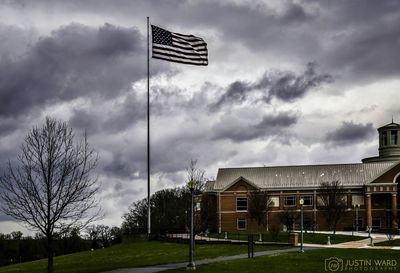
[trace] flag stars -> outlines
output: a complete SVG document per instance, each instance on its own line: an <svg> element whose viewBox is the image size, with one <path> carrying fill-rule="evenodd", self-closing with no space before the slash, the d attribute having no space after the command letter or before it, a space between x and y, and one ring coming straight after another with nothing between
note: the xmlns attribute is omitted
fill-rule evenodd
<svg viewBox="0 0 400 273"><path fill-rule="evenodd" d="M171 32L167 31L156 26L153 26L152 24L153 39L153 43L160 44L168 45L172 45L172 36Z"/></svg>

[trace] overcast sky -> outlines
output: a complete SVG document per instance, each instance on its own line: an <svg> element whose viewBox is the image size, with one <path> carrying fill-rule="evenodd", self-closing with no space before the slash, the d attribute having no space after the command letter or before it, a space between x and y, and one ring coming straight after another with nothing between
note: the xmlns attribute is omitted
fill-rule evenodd
<svg viewBox="0 0 400 273"><path fill-rule="evenodd" d="M209 51L209 66L201 67L151 60L151 174L152 190L184 185L186 169L191 158L198 159L198 166L206 170L206 176L212 180L220 167L265 166L304 164L357 163L363 158L377 155L378 141L376 128L391 122L392 114L395 122L400 122L399 100L400 82L400 1L280 1L142 0L34 0L0 0L0 163L2 169L8 160L14 160L26 135L33 126L42 124L47 115L70 123L78 138L86 129L91 144L101 158L96 172L102 185L100 196L105 218L100 223L118 227L122 221L121 217L131 203L146 196L146 36L146 15L152 23L171 31L200 36L207 42ZM25 229L0 213L0 233Z"/></svg>

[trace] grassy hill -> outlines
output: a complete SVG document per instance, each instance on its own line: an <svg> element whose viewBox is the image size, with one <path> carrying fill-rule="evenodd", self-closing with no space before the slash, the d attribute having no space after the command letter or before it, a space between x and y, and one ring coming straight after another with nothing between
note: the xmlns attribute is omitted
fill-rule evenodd
<svg viewBox="0 0 400 273"><path fill-rule="evenodd" d="M121 268L136 267L159 264L181 262L188 261L188 245L155 241L148 242L141 242L116 245L112 247L92 251L88 251L56 257L54 261L55 269L55 273L96 273ZM245 253L247 252L247 245L196 245L195 259L201 259ZM47 264L47 259L4 267L0 267L0 273L41 273L45 272ZM257 246L255 251L282 248L281 246Z"/></svg>
<svg viewBox="0 0 400 273"><path fill-rule="evenodd" d="M393 272L400 272L400 258L398 250L355 249L320 249L318 250L310 250L303 253L296 252L276 254L272 255L258 257L254 259L244 259L198 266L195 272L202 273L214 272L217 273L257 273L261 272L276 273L290 272L291 273L312 273L335 272L346 272L350 273L359 272L374 272L378 273ZM186 269L179 269L167 271L169 273L181 273L186 272Z"/></svg>

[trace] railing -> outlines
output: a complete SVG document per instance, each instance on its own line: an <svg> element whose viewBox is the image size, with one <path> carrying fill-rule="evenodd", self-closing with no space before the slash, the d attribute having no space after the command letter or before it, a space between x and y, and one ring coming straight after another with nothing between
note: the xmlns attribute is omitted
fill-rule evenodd
<svg viewBox="0 0 400 273"><path fill-rule="evenodd" d="M248 241L248 237L249 235L253 236L255 243L278 243L276 244L282 243L284 244L289 243L289 233L285 232L282 232L278 234L265 233L260 233L252 232L254 233L234 232L224 232L220 233L212 233L208 234L204 233L196 234L195 238L197 242L198 241L211 242L219 242L240 243L244 243ZM183 240L189 240L189 233L170 233L165 236L170 239Z"/></svg>

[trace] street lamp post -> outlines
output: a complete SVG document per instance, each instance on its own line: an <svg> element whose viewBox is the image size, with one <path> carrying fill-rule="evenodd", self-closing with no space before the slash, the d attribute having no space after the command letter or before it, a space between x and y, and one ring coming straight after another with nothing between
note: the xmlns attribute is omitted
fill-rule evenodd
<svg viewBox="0 0 400 273"><path fill-rule="evenodd" d="M304 200L302 197L299 202L301 207L301 245L300 252L304 252L303 243L303 238L304 240L303 235L303 210Z"/></svg>
<svg viewBox="0 0 400 273"><path fill-rule="evenodd" d="M190 190L191 196L190 215L190 233L189 252L189 262L187 266L187 269L194 270L196 269L194 261L194 214L193 210L194 204L194 190L196 185L196 181L191 180L188 184Z"/></svg>

